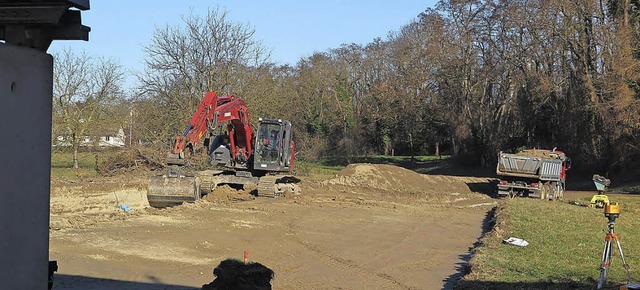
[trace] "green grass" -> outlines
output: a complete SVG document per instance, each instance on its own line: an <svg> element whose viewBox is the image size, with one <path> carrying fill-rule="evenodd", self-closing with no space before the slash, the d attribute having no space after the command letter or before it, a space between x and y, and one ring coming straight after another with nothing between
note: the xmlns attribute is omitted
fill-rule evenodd
<svg viewBox="0 0 640 290"><path fill-rule="evenodd" d="M493 232L483 238L481 246L477 248L474 256L470 261L472 272L464 279L477 283L495 282L494 288L507 289L516 285L536 285L552 283L542 288L564 289L563 284L568 289L592 287L598 276L607 225L607 221L601 209L582 207L563 202L547 202L535 199L520 198L503 200L498 208L496 226ZM631 269L632 278L640 279L640 197L618 197L612 194L611 198L622 205L622 213L616 224L616 231L619 235L624 252ZM626 277L618 251L615 249L607 281L613 285L619 282L625 282ZM530 244L526 247L516 247L501 242L508 237L516 237L526 239Z"/></svg>
<svg viewBox="0 0 640 290"><path fill-rule="evenodd" d="M98 175L95 169L96 157L101 160L110 154L114 154L115 153L110 151L88 152L79 152L78 155L79 169L73 169L73 152L57 151L52 153L51 162L51 173L52 177L57 178L61 177L68 178L77 178L78 176L87 177L94 177Z"/></svg>
<svg viewBox="0 0 640 290"><path fill-rule="evenodd" d="M346 167L342 165L328 165L320 163L310 162L297 162L295 165L296 175L304 176L308 179L317 180L322 180L332 178L338 172Z"/></svg>
<svg viewBox="0 0 640 290"><path fill-rule="evenodd" d="M393 164L403 166L408 165L413 162L415 165L419 165L443 159L442 160L450 158L450 156L443 156L439 157L435 156L414 156L414 159L412 161L410 156L394 156L374 155L369 156L341 157L327 157L323 158L319 163L325 165L332 165L334 166L341 165L345 166L351 163L362 163L385 164Z"/></svg>

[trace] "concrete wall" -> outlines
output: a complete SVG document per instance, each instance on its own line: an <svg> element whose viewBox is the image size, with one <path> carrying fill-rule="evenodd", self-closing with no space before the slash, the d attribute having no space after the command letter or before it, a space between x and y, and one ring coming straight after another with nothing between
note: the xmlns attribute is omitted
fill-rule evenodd
<svg viewBox="0 0 640 290"><path fill-rule="evenodd" d="M45 53L32 49L17 47L0 43L0 227L0 289L47 289L48 259L49 198L50 184L52 78L52 57Z"/></svg>

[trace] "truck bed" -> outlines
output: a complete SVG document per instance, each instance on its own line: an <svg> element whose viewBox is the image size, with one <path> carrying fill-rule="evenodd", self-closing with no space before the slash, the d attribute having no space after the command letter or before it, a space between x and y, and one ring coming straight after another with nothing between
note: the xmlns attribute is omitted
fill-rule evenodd
<svg viewBox="0 0 640 290"><path fill-rule="evenodd" d="M539 157L541 156L531 156L520 154L501 153L499 155L496 174L500 176L509 176L529 178L544 180L555 181L560 179L560 175L562 168L562 161L558 159Z"/></svg>

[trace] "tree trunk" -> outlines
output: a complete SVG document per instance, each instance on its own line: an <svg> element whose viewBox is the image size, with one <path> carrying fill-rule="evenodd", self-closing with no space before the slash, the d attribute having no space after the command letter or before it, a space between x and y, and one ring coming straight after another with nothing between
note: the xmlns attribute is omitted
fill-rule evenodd
<svg viewBox="0 0 640 290"><path fill-rule="evenodd" d="M412 134L409 134L410 150L410 155L412 162L414 159L414 152L413 145Z"/></svg>
<svg viewBox="0 0 640 290"><path fill-rule="evenodd" d="M78 169L79 168L78 161L78 153L79 141L75 133L72 135L72 139L73 157L73 167L74 169Z"/></svg>
<svg viewBox="0 0 640 290"><path fill-rule="evenodd" d="M78 146L76 145L74 145L73 152L73 167L74 169L78 169L79 168L78 161Z"/></svg>
<svg viewBox="0 0 640 290"><path fill-rule="evenodd" d="M453 152L454 154L458 154L459 152L459 150L455 137L451 137L452 146L453 148Z"/></svg>
<svg viewBox="0 0 640 290"><path fill-rule="evenodd" d="M436 141L435 144L435 156L439 158L437 159L440 159L440 152L439 145L439 141Z"/></svg>

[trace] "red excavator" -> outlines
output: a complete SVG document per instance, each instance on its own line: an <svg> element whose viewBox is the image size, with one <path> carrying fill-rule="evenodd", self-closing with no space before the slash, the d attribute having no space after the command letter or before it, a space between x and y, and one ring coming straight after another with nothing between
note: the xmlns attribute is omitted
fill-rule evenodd
<svg viewBox="0 0 640 290"><path fill-rule="evenodd" d="M292 176L295 148L291 133L291 123L285 120L259 119L256 132L250 123L250 115L244 101L231 95L218 96L213 92L208 92L190 121L184 133L175 138L173 148L167 155L167 170L161 174L151 177L147 196L151 207L167 207L195 201L212 192L217 185L226 184L236 186L257 185L257 196L277 197L287 192L296 193L300 189L295 183L301 181ZM202 140L209 158L211 169L194 172L189 170L189 162Z"/></svg>

